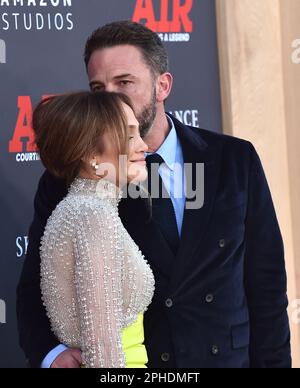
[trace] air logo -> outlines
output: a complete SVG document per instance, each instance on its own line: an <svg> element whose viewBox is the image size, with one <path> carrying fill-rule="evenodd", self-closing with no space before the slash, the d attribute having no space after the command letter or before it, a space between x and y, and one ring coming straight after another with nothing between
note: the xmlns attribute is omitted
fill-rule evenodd
<svg viewBox="0 0 300 388"><path fill-rule="evenodd" d="M178 33L182 32L191 33L193 30L193 24L189 16L193 6L193 0L186 0L182 2L181 0L160 0L160 15L155 16L154 4L153 0L137 0L133 17L133 21L138 22L146 21L146 26L154 31L159 33L168 32ZM169 13L173 16L169 19Z"/></svg>
<svg viewBox="0 0 300 388"><path fill-rule="evenodd" d="M5 64L6 62L6 44L4 40L0 39L0 64Z"/></svg>
<svg viewBox="0 0 300 388"><path fill-rule="evenodd" d="M9 143L9 152L12 153L23 152L23 148L25 148L26 152L36 152L36 147L34 139L34 134L33 130L31 126L32 114L32 109L33 111L31 100L29 96L18 96L18 104L19 112L16 126L14 132L13 137ZM24 146L23 140L27 140L26 141Z"/></svg>

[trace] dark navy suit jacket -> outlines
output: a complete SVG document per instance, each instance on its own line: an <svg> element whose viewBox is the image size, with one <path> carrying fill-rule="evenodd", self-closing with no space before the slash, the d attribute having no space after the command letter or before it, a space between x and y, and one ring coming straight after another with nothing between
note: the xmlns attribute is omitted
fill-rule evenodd
<svg viewBox="0 0 300 388"><path fill-rule="evenodd" d="M125 226L150 263L156 279L156 289L153 302L145 316L145 335L150 367L239 368L287 368L291 367L290 342L290 333L287 313L286 276L283 244L271 196L259 157L250 142L186 126L173 118L178 136L182 146L185 163L204 163L204 206L197 210L185 210L180 249L175 257L161 233L150 219L143 199L123 199L120 204L120 215ZM38 367L48 352L57 345L58 341L51 331L48 319L41 301L39 244L47 220L56 205L66 194L67 190L64 184L45 172L40 181L35 200L35 216L30 229L28 251L17 292L17 307L20 343L32 367Z"/></svg>

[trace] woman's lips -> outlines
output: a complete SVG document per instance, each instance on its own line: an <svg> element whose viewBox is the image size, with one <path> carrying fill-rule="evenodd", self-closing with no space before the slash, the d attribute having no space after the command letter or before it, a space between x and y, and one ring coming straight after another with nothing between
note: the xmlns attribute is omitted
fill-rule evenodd
<svg viewBox="0 0 300 388"><path fill-rule="evenodd" d="M135 161L132 161L132 163L134 163L144 166L146 166L146 161L144 160L139 160Z"/></svg>

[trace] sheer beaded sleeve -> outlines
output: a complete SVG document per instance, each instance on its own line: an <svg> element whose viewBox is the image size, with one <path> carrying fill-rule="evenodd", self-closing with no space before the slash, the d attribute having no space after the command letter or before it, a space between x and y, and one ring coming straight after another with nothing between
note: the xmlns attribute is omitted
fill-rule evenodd
<svg viewBox="0 0 300 388"><path fill-rule="evenodd" d="M137 322L138 316L146 311L152 300L155 282L153 274L143 255L124 227L119 216L118 205L122 197L122 191L112 183L102 180L92 180L76 178L69 189L68 195L58 205L48 220L41 243L41 287L43 301L54 333L61 343L71 348L77 348L82 350L83 364L88 368L125 368L128 360L126 343L123 343L124 329Z"/></svg>
<svg viewBox="0 0 300 388"><path fill-rule="evenodd" d="M78 216L76 220L75 235L73 241L75 260L76 301L80 323L81 345L84 365L88 368L125 368L125 356L123 351L121 338L123 317L122 308L122 278L123 256L122 242L118 232L118 223L105 207L96 210L84 204L78 210Z"/></svg>

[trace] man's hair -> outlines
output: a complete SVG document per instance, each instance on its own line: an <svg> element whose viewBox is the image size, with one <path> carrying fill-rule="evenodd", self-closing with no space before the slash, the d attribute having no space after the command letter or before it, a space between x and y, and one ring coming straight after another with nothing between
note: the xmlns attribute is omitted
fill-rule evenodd
<svg viewBox="0 0 300 388"><path fill-rule="evenodd" d="M84 56L86 68L94 51L100 49L114 47L120 45L133 45L141 51L144 61L149 67L153 75L160 75L169 71L169 61L167 52L158 35L154 32L142 25L131 21L118 21L106 25L94 31L87 41Z"/></svg>

